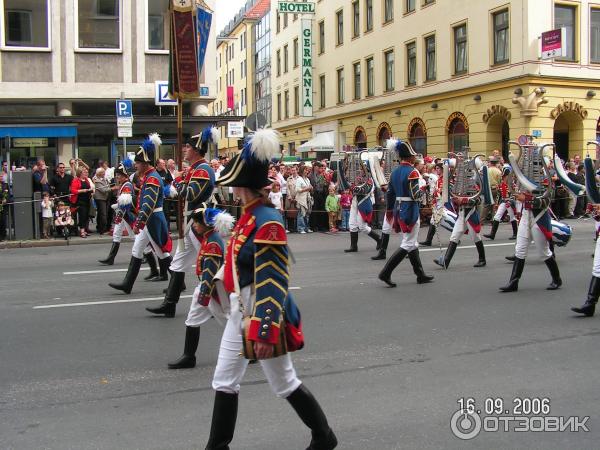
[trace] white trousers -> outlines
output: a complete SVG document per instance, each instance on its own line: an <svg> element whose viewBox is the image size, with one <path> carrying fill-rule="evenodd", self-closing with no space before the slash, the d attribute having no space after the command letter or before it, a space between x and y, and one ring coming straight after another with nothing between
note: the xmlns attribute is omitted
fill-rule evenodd
<svg viewBox="0 0 600 450"><path fill-rule="evenodd" d="M153 241L147 228L143 228L135 237L135 240L132 249L132 256L141 259L144 253L150 253L147 251L145 251L146 247L151 246L152 250L160 260L170 256L169 252L163 252L160 247Z"/></svg>
<svg viewBox="0 0 600 450"><path fill-rule="evenodd" d="M517 219L515 217L515 212L512 206L507 206L507 202L502 201L499 205L496 213L494 217L493 218L494 221L496 221L500 222L505 212L508 212L509 218L511 222Z"/></svg>
<svg viewBox="0 0 600 450"><path fill-rule="evenodd" d="M386 234L389 235L392 233L393 229L392 224L387 218L387 214L384 214L382 229L382 234Z"/></svg>
<svg viewBox="0 0 600 450"><path fill-rule="evenodd" d="M200 248L200 244L191 227L184 236L184 245L183 250L180 250L180 246L178 245L172 262L170 266L170 270L176 272L184 272L192 267L196 262Z"/></svg>
<svg viewBox="0 0 600 450"><path fill-rule="evenodd" d="M232 394L238 394L249 361L242 356L242 338L241 334L242 314L239 307L240 297L235 293L230 295L231 305L231 315L225 327L220 346L218 360L213 379L212 385L215 390ZM273 392L279 397L286 398L300 386L301 382L297 377L290 355L290 353L279 357L259 361L262 369ZM244 300L246 311L252 311L251 296L251 285L241 290L241 296Z"/></svg>
<svg viewBox="0 0 600 450"><path fill-rule="evenodd" d="M122 240L123 234L125 230L127 231L129 236L134 236L132 229L129 225L125 220L121 220L121 222L114 225L113 233L112 237L112 241L116 243L120 243Z"/></svg>
<svg viewBox="0 0 600 450"><path fill-rule="evenodd" d="M596 239L596 243L594 255L594 260L592 274L595 277L600 277L600 239Z"/></svg>
<svg viewBox="0 0 600 450"><path fill-rule="evenodd" d="M538 225L533 223L535 217L532 210L528 210L524 209L519 223L515 248L515 256L520 259L526 259L530 242L532 238L537 249L540 259L545 260L552 256L549 243L544 234L541 230Z"/></svg>
<svg viewBox="0 0 600 450"><path fill-rule="evenodd" d="M358 205L356 197L353 198L350 211L349 222L349 228L351 232L356 232L360 231L367 234L371 232L371 228L363 219L358 210Z"/></svg>
<svg viewBox="0 0 600 450"><path fill-rule="evenodd" d="M468 228L471 237L474 243L481 241L481 237L480 234L475 232L472 226L465 218L465 209L460 207L458 214L450 239L450 241L457 243L461 238Z"/></svg>
<svg viewBox="0 0 600 450"><path fill-rule="evenodd" d="M402 233L402 241L400 247L410 253L412 251L418 248L418 237L420 226L420 219L418 219L410 233Z"/></svg>
<svg viewBox="0 0 600 450"><path fill-rule="evenodd" d="M211 319L212 315L209 309L198 302L198 300L200 293L200 286L198 285L195 290L193 296L185 323L186 326L194 327L198 327L206 322Z"/></svg>

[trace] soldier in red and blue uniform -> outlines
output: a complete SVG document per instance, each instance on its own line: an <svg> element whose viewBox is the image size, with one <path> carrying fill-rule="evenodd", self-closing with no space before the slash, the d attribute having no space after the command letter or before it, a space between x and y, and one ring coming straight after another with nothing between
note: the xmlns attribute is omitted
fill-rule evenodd
<svg viewBox="0 0 600 450"><path fill-rule="evenodd" d="M503 167L502 176L502 180L499 186L500 201L496 213L493 218L491 232L483 236L491 240L494 240L500 224L505 213L508 213L513 232L513 235L508 239L513 240L517 238L518 226L515 200L511 197L511 187L512 182L509 180L511 172L510 164Z"/></svg>
<svg viewBox="0 0 600 450"><path fill-rule="evenodd" d="M226 252L223 282L224 288L229 294L231 314L224 331L212 385L216 392L210 436L206 449L226 449L233 438L237 416L238 394L249 360L241 357L243 340L240 332L244 318L250 322L247 337L273 391L277 396L286 398L305 424L311 428L312 440L309 448L326 450L336 448L337 441L318 402L298 378L289 353L273 357L274 345L281 343L281 329L285 311L288 318L295 307L288 289L289 283L289 257L285 227L281 213L268 205L264 188L272 183L268 176L269 160L279 152L279 140L275 131L262 129L258 131L247 140L241 153L232 158L219 177L218 184L233 187L234 195L242 200L243 212L235 227Z"/></svg>
<svg viewBox="0 0 600 450"><path fill-rule="evenodd" d="M169 369L182 369L195 367L196 363L195 354L198 346L200 335L200 326L213 317L220 318L226 318L226 312L222 310L221 301L215 287L215 276L224 263L225 245L221 236L230 234L235 219L227 213L218 209L207 207L205 204L193 211L191 217L193 222L192 226L200 241L200 250L197 256L196 271L199 282L194 292L187 318L184 351L183 355L176 361L168 364Z"/></svg>
<svg viewBox="0 0 600 450"><path fill-rule="evenodd" d="M379 278L391 287L397 287L391 280L391 275L393 271L407 255L412 265L419 284L432 282L433 277L425 274L419 255L417 238L420 226L420 205L421 199L425 192L421 182L421 175L414 166L415 158L417 154L409 143L404 141L391 139L388 142L388 149L397 153L401 161L399 166L394 169L391 175L386 196L386 220L391 223L394 230L402 233L402 241L400 247L388 260L379 274Z"/></svg>
<svg viewBox="0 0 600 450"><path fill-rule="evenodd" d="M155 314L162 314L166 317L174 317L177 303L184 288L186 270L190 269L195 262L200 248L200 240L192 226L191 214L204 203L208 202L212 195L215 185L215 174L209 163L205 158L211 144L217 146L219 139L219 131L214 127L208 127L199 135L192 138L198 138L195 147L189 144L185 146L184 158L191 165L181 178L174 180L180 200L184 202L184 220L185 226L183 239L179 239L174 257L170 267L171 277L162 303L157 307L147 307L146 310Z"/></svg>
<svg viewBox="0 0 600 450"><path fill-rule="evenodd" d="M109 286L129 294L138 275L142 262L144 251L149 244L158 257L161 268L167 268L171 261L170 253L172 249L172 244L163 210L164 190L161 178L153 166L155 154L161 143L160 137L155 133L149 136L141 145L134 159L136 170L141 180L141 188L137 200L137 215L132 228L132 232L136 235L132 251L132 257L124 280L120 283L109 283Z"/></svg>

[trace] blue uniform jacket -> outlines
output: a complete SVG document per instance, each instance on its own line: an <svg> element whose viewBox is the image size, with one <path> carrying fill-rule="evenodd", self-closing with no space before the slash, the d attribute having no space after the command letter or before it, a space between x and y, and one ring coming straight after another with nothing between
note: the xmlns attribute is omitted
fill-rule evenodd
<svg viewBox="0 0 600 450"><path fill-rule="evenodd" d="M142 177L142 184L138 198L138 214L134 225L141 229L147 227L153 241L160 246L164 253L172 251L172 242L168 231L168 227L164 213L161 211L154 211L163 207L164 196L162 179L152 166Z"/></svg>
<svg viewBox="0 0 600 450"><path fill-rule="evenodd" d="M387 210L388 220L392 219L392 224L396 232L410 233L419 219L419 201L424 193L419 186L420 175L413 165L403 161L399 166L394 169L391 175L387 193Z"/></svg>

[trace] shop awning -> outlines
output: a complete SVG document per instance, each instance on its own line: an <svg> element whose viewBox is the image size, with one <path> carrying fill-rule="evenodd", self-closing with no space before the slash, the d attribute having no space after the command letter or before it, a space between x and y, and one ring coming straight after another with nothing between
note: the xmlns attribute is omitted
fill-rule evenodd
<svg viewBox="0 0 600 450"><path fill-rule="evenodd" d="M318 134L310 140L299 146L298 151L303 152L307 152L312 150L319 151L334 151L334 132L332 131L318 133Z"/></svg>
<svg viewBox="0 0 600 450"><path fill-rule="evenodd" d="M8 137L15 138L41 138L64 137L77 137L77 126L20 126L4 127L0 126L0 138Z"/></svg>

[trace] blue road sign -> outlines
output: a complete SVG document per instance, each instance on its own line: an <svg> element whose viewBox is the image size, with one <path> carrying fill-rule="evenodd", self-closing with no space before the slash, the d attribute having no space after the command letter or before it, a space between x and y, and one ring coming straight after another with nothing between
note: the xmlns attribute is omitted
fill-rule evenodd
<svg viewBox="0 0 600 450"><path fill-rule="evenodd" d="M116 114L117 118L133 118L132 109L132 101L130 100L116 100Z"/></svg>

